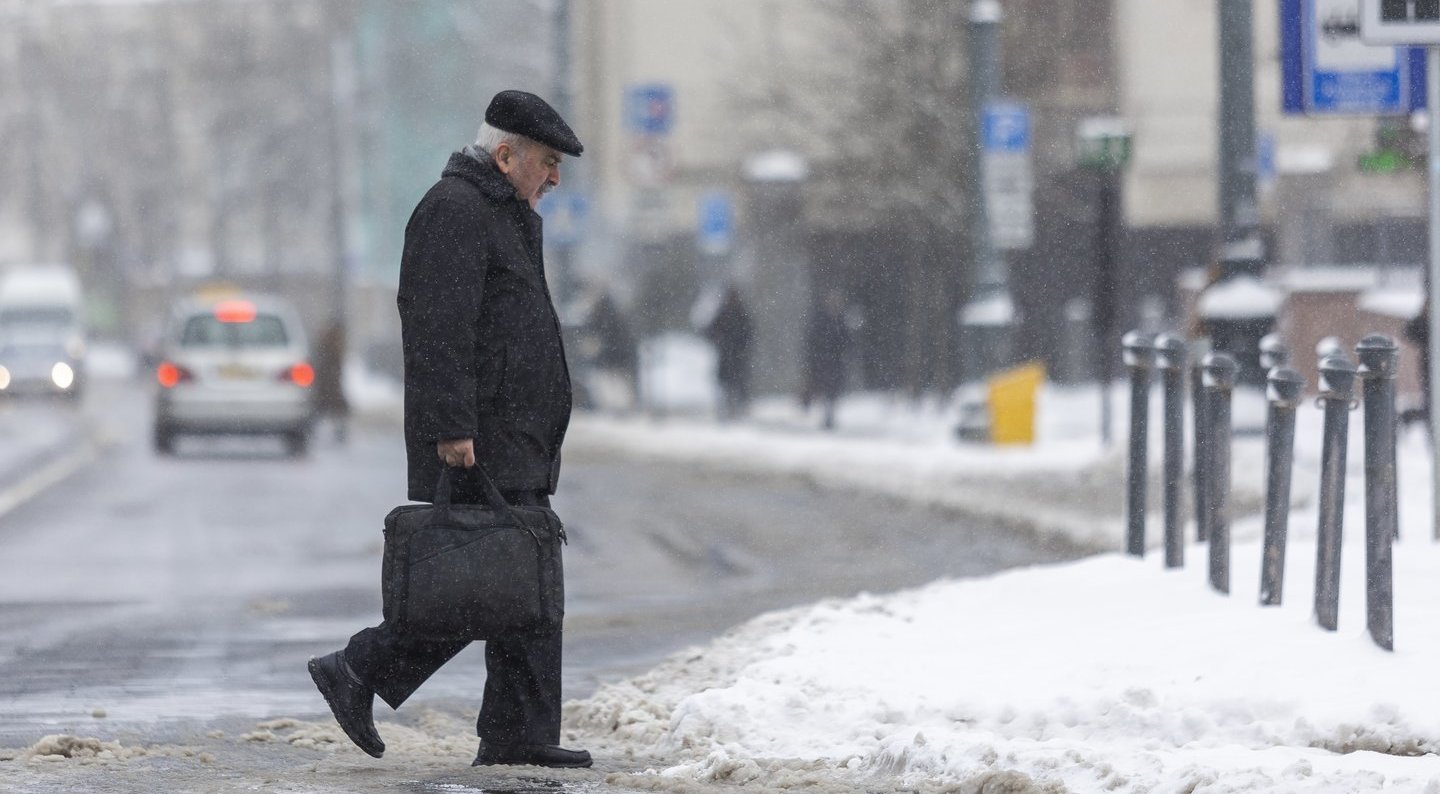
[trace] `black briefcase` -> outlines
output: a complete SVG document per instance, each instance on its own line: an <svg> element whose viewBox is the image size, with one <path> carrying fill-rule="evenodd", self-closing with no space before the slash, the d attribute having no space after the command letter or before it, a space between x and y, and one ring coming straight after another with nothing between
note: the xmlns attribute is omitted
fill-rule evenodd
<svg viewBox="0 0 1440 794"><path fill-rule="evenodd" d="M450 469L443 467L434 503L396 506L385 518L382 575L383 614L385 621L407 635L424 638L477 640L558 632L563 621L564 591L561 546L567 538L558 516L548 507L509 505L484 470L479 470L487 505L451 504Z"/></svg>

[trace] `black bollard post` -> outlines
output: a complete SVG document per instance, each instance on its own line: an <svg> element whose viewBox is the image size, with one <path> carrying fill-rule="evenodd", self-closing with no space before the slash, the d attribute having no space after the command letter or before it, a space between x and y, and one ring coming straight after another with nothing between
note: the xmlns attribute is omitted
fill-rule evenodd
<svg viewBox="0 0 1440 794"><path fill-rule="evenodd" d="M1386 650L1393 650L1393 574L1392 545L1398 533L1396 462L1396 425L1394 381L1398 364L1398 349L1389 338L1379 335L1370 335L1361 340L1355 349L1360 362L1359 374L1363 378L1365 457L1367 627L1375 643Z"/></svg>
<svg viewBox="0 0 1440 794"><path fill-rule="evenodd" d="M1259 357L1261 366L1267 373L1274 368L1288 366L1290 358L1290 351L1287 345L1283 342L1278 334L1270 333L1261 338L1259 345Z"/></svg>
<svg viewBox="0 0 1440 794"><path fill-rule="evenodd" d="M1266 496L1260 601L1261 605L1278 605L1282 603L1283 580L1287 540L1292 473L1293 469L1296 410L1305 386L1304 378L1293 369L1278 366L1270 370L1267 381L1268 409L1266 431Z"/></svg>
<svg viewBox="0 0 1440 794"><path fill-rule="evenodd" d="M1338 594L1339 590L1349 417L1349 412L1354 406L1353 386L1357 371L1356 366L1341 353L1333 353L1324 357L1319 366L1319 400L1324 406L1324 421L1320 486L1315 597L1314 609L1317 621L1325 629L1335 631L1338 626Z"/></svg>
<svg viewBox="0 0 1440 794"><path fill-rule="evenodd" d="M1231 398L1239 368L1235 359L1226 353L1210 353L1203 360L1202 383L1207 395L1208 450L1206 463L1209 469L1205 476L1207 488L1206 534L1209 545L1209 577L1211 585L1220 592L1229 594L1230 574L1229 499L1231 472L1231 443L1232 435Z"/></svg>
<svg viewBox="0 0 1440 794"><path fill-rule="evenodd" d="M1151 375L1155 354L1152 337L1132 329L1122 339L1124 364L1129 368L1131 387L1131 407L1126 510L1127 520L1126 552L1143 558L1145 549L1145 521L1148 457L1148 406Z"/></svg>
<svg viewBox="0 0 1440 794"><path fill-rule="evenodd" d="M1191 384L1194 446L1193 455L1193 497L1197 540L1204 543L1208 538L1208 499L1209 487L1205 478L1209 470L1208 455L1210 446L1209 441L1208 398L1203 386L1203 355L1195 360L1191 372Z"/></svg>
<svg viewBox="0 0 1440 794"><path fill-rule="evenodd" d="M1184 525L1181 513L1183 493L1184 465L1184 407L1187 347L1183 338L1166 332L1155 339L1156 367L1162 374L1164 399L1163 406L1164 535L1166 568L1178 568L1184 565Z"/></svg>

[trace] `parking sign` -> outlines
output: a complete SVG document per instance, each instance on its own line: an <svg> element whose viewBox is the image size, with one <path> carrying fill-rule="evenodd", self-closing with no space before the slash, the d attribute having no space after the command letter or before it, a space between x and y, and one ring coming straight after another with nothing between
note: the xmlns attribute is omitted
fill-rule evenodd
<svg viewBox="0 0 1440 794"><path fill-rule="evenodd" d="M987 219L993 244L1000 249L1023 249L1032 246L1034 237L1033 208L1033 177L1030 159L1030 119L1027 105L1017 102L993 102L986 105L982 119L982 145L981 172Z"/></svg>

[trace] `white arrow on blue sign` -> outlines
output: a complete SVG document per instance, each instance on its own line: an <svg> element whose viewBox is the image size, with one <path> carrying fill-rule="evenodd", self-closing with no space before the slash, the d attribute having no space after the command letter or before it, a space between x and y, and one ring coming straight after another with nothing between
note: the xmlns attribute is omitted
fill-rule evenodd
<svg viewBox="0 0 1440 794"><path fill-rule="evenodd" d="M1030 143L1030 120L1027 106L1017 102L992 102L985 106L982 123L983 148L987 151L996 152L1019 152L1028 150Z"/></svg>

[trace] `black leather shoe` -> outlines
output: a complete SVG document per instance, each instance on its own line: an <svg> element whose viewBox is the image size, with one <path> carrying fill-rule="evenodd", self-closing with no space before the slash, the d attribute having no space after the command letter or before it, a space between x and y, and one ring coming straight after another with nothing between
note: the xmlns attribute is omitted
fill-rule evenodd
<svg viewBox="0 0 1440 794"><path fill-rule="evenodd" d="M343 651L338 651L325 656L309 659L308 666L311 676L343 731L358 747L371 756L378 758L384 754L385 746L374 724L372 713L374 693L355 677L344 660Z"/></svg>
<svg viewBox="0 0 1440 794"><path fill-rule="evenodd" d="M558 768L589 768L592 764L592 758L589 752L584 750L570 750L555 745L533 744L495 744L482 741L476 758L471 766L494 765L528 765Z"/></svg>

